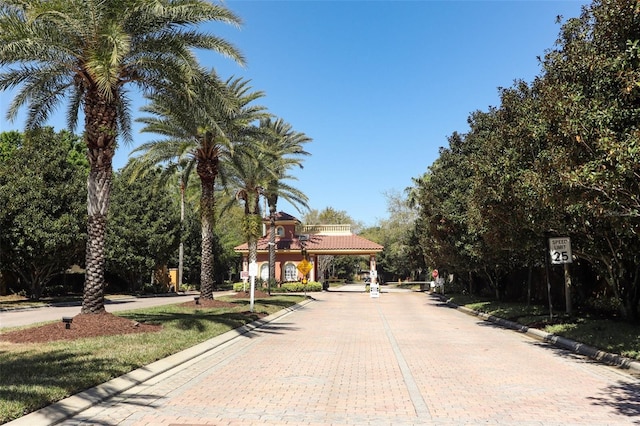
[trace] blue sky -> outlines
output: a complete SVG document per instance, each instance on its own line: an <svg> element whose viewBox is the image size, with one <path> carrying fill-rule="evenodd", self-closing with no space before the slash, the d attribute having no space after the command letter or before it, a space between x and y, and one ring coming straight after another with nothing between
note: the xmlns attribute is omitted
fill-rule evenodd
<svg viewBox="0 0 640 426"><path fill-rule="evenodd" d="M245 69L213 52L200 57L204 64L215 68L222 77L236 76L251 80L251 86L266 93L261 102L273 113L313 139L306 147L312 155L305 158L304 168L295 172L298 180L292 183L309 197L310 208L320 210L329 207L342 211L369 227L388 217L385 191L402 191L411 184L411 178L421 176L438 156L439 147L447 146L447 137L456 131L465 133L470 112L498 105L498 87L510 87L516 79L530 81L541 72L537 58L554 46L560 27L555 21L558 14L568 18L578 16L584 1L348 1L228 0L224 3L245 21L241 29L217 24L204 28L225 38L241 50L248 61ZM113 164L116 169L124 165L132 148L138 143L151 139L152 135L138 134L134 123L134 145L119 147ZM23 129L24 116L10 124L5 119L9 94L3 92L0 104L0 130ZM65 127L61 113L48 123L59 129ZM294 208L282 202L278 209L302 217Z"/></svg>

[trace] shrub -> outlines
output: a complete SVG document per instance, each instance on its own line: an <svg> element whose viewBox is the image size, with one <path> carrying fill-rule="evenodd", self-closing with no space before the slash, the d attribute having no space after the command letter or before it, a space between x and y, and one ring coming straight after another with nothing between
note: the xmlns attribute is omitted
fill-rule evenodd
<svg viewBox="0 0 640 426"><path fill-rule="evenodd" d="M322 283L314 281L310 281L305 284L299 282L292 282L282 283L280 287L271 286L271 290L279 293L296 292L315 292L322 291ZM243 282L233 283L233 291L237 292L244 291L245 288L249 289L250 283L244 284ZM260 288L257 285L256 288Z"/></svg>
<svg viewBox="0 0 640 426"><path fill-rule="evenodd" d="M291 282L283 283L279 291L284 292L305 292L303 291L311 292L322 291L322 283L314 281L310 281L305 284L299 282Z"/></svg>

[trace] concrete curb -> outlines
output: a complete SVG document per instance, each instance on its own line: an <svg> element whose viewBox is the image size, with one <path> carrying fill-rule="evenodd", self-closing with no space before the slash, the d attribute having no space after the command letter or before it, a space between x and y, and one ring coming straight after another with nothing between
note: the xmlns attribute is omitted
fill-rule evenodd
<svg viewBox="0 0 640 426"><path fill-rule="evenodd" d="M124 301L149 298L167 298L185 296L194 295L194 296L200 293L192 290L187 292L172 293L168 293L134 296L136 295L128 295L121 297L105 297L105 305L108 305ZM82 300L75 300L77 301L60 302L44 303L40 305L35 305L23 307L0 307L0 313L5 312L26 311L49 307L65 307L82 306ZM217 292L213 295L217 297L235 293L231 291L225 291L221 292Z"/></svg>
<svg viewBox="0 0 640 426"><path fill-rule="evenodd" d="M543 331L539 329L531 328L524 325L481 312L457 305L444 296L431 293L435 296L448 305L460 311L469 315L478 317L486 321L492 322L503 327L523 333L532 338L573 352L590 358L599 362L626 370L631 370L631 373L640 374L640 362L620 355L606 352L594 347Z"/></svg>
<svg viewBox="0 0 640 426"><path fill-rule="evenodd" d="M315 299L308 299L304 301L263 318L225 333L165 358L99 385L69 397L7 423L4 425L17 426L54 425L80 413L105 400L115 396L159 375L179 366L186 362L204 354L240 336L301 308Z"/></svg>

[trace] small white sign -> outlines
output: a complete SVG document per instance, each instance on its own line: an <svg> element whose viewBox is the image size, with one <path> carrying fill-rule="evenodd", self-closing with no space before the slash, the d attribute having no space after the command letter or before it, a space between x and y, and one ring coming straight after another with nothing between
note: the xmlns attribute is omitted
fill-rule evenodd
<svg viewBox="0 0 640 426"><path fill-rule="evenodd" d="M549 238L549 247L551 259L551 264L559 264L572 263L572 259L571 244L569 237L559 237L555 238Z"/></svg>
<svg viewBox="0 0 640 426"><path fill-rule="evenodd" d="M373 280L373 278L377 278L377 270L373 269L374 270L370 270L370 276Z"/></svg>
<svg viewBox="0 0 640 426"><path fill-rule="evenodd" d="M251 262L249 265L249 276L252 277L256 277L258 274L258 266L256 262Z"/></svg>
<svg viewBox="0 0 640 426"><path fill-rule="evenodd" d="M370 285L370 297L373 298L379 298L379 285L376 283L372 282Z"/></svg>

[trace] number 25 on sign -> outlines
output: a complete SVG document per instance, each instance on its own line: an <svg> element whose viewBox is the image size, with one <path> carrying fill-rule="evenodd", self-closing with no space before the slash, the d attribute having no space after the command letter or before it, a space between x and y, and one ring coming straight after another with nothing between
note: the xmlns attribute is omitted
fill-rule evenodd
<svg viewBox="0 0 640 426"><path fill-rule="evenodd" d="M571 244L569 237L560 237L558 238L549 238L549 247L551 258L551 264L559 264L572 263L572 259Z"/></svg>

